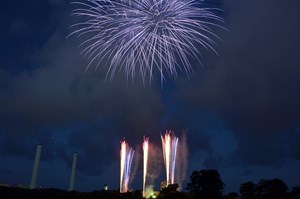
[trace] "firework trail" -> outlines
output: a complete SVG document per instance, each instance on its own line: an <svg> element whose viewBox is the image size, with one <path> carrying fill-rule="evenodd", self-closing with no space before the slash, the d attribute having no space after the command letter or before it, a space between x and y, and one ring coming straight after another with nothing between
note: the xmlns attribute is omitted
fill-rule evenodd
<svg viewBox="0 0 300 199"><path fill-rule="evenodd" d="M144 171L143 176L143 197L145 197L146 185L147 172L148 168L148 154L149 154L148 152L149 144L148 142L149 138L144 137L143 148L143 173Z"/></svg>
<svg viewBox="0 0 300 199"><path fill-rule="evenodd" d="M131 167L132 161L134 155L134 151L131 147L130 149L129 147L125 140L124 139L121 143L120 158L120 193L123 193L128 192L128 186L130 178Z"/></svg>
<svg viewBox="0 0 300 199"><path fill-rule="evenodd" d="M183 135L179 138L180 140L177 147L176 163L175 174L175 178L176 184L180 185L179 186L177 190L179 191L183 190L182 184L186 177L186 175L188 164L188 151L186 134L181 134Z"/></svg>
<svg viewBox="0 0 300 199"><path fill-rule="evenodd" d="M165 166L166 172L166 177L167 185L174 184L175 171L176 157L177 150L178 138L174 136L174 132L170 131L166 131L165 135L163 136L161 135L162 144L163 148L163 153Z"/></svg>
<svg viewBox="0 0 300 199"><path fill-rule="evenodd" d="M165 73L171 76L176 76L179 71L185 72L188 76L194 71L189 60L191 58L201 63L198 57L202 55L198 47L215 51L214 46L216 45L215 40L220 38L213 32L213 27L218 27L222 28L223 19L215 14L216 9L205 7L204 0L79 0L72 3L78 6L73 10L72 15L79 17L80 21L72 26L70 35L76 35L85 39L80 46L83 48L82 53L90 59L87 69L95 63L95 69L105 64L108 68L106 78L112 79L116 71L124 69L127 78L131 77L133 79L138 72L144 82L147 78L151 81L157 72L163 82Z"/></svg>
<svg viewBox="0 0 300 199"><path fill-rule="evenodd" d="M163 164L163 159L161 155L161 147L156 146L149 142L148 145L148 152L147 169L146 180L144 192L144 198L150 198L154 191L155 183L156 179L157 180L161 173L161 166L159 166Z"/></svg>

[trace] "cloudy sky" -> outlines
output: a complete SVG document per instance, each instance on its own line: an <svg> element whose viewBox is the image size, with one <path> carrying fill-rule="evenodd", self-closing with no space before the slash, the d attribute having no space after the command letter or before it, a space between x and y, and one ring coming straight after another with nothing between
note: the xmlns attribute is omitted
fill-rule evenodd
<svg viewBox="0 0 300 199"><path fill-rule="evenodd" d="M222 38L217 47L218 55L213 52L203 52L203 65L194 64L194 74L189 79L185 75L167 79L162 90L160 82L155 81L150 85L143 86L138 79L134 82L128 82L121 71L112 81L105 81L105 70L84 70L88 63L78 48L79 40L74 37L65 38L70 32L69 27L76 19L70 17L71 4L68 0L16 0L2 2L0 10L1 37L0 70L0 183L21 184L30 184L36 144L42 144L43 148L38 181L39 186L68 189L73 151L78 153L78 167L76 189L80 191L90 191L101 188L106 182L112 189L117 189L119 184L119 155L120 141L125 137L129 144L137 150L137 158L140 154L143 136L147 135L158 152L161 147L160 134L171 128L178 136L185 135L187 140L188 156L187 180L193 170L210 169L218 169L226 186L226 191L238 191L239 185L249 180L256 183L262 178L270 179L277 177L285 181L290 188L299 184L300 168L300 50L299 1L259 0L246 1L234 0L206 1L223 9L224 25L229 31L217 30L217 34ZM136 173L132 188L140 189L142 185L140 160L136 160ZM157 164L159 174L156 183L165 177L161 164Z"/></svg>

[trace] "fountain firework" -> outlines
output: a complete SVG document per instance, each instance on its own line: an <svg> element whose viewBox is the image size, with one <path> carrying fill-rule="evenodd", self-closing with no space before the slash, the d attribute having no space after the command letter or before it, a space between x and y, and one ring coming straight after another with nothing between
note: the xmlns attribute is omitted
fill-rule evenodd
<svg viewBox="0 0 300 199"><path fill-rule="evenodd" d="M176 154L177 150L178 138L174 136L174 132L172 131L166 131L165 135L163 136L161 135L162 144L163 148L163 153L165 166L166 172L166 177L167 185L174 184L175 165L176 161Z"/></svg>
<svg viewBox="0 0 300 199"><path fill-rule="evenodd" d="M125 140L124 139L121 143L120 158L120 193L123 193L128 192L128 186L130 178L131 167L134 154L134 150L131 148L129 148L129 147Z"/></svg>
<svg viewBox="0 0 300 199"><path fill-rule="evenodd" d="M143 176L143 197L145 197L146 189L145 190L147 174L148 167L147 169L148 165L148 154L149 144L148 142L149 138L144 137L143 148L143 173L144 171Z"/></svg>

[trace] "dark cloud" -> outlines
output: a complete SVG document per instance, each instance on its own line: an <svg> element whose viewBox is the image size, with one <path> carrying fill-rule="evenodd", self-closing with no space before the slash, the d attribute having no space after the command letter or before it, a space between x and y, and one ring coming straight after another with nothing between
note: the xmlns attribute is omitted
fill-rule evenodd
<svg viewBox="0 0 300 199"><path fill-rule="evenodd" d="M279 167L286 163L287 159L286 158L288 154L288 146L283 138L275 135L271 137L262 135L260 137L248 135L243 135L243 137L239 139L238 151L235 153L237 159L241 161L245 165L260 166Z"/></svg>
<svg viewBox="0 0 300 199"><path fill-rule="evenodd" d="M83 173L91 175L100 175L105 169L105 168L115 160L118 159L118 150L119 143L115 143L115 135L111 132L106 129L96 128L92 128L90 129L85 129L80 132L74 133L71 136L69 140L69 145L73 148L78 150L79 156L80 161L78 161L78 169ZM105 144L110 143L112 144Z"/></svg>
<svg viewBox="0 0 300 199"><path fill-rule="evenodd" d="M17 138L16 135L10 134L5 133L7 132L2 132L0 135L2 136L1 143L1 148L0 152L2 156L18 156L16 157L27 156L31 153L30 146L28 146L28 143L22 141L22 138L20 139Z"/></svg>
<svg viewBox="0 0 300 199"><path fill-rule="evenodd" d="M296 19L300 17L296 9L299 5L298 1L293 1L288 4L283 4L279 1L250 1L244 2L232 1L224 4L228 10L226 17L229 31L223 37L220 49L220 58L213 62L214 66L201 71L201 80L197 79L200 75L187 82L180 80L178 96L185 101L184 105L189 112L207 110L220 116L232 128L239 142L238 158L248 164L266 164L283 163L286 156L286 152L290 146L280 143L284 136L290 137L295 128L299 126L300 116L300 108L298 103L300 99L299 84L300 69L298 56L300 40L298 36L300 32L300 28Z"/></svg>
<svg viewBox="0 0 300 199"><path fill-rule="evenodd" d="M209 156L204 160L203 164L205 168L215 169L219 169L220 163L221 162L220 157L215 157L211 155Z"/></svg>
<svg viewBox="0 0 300 199"><path fill-rule="evenodd" d="M43 143L43 159L52 159L56 155L69 163L71 152L68 147L78 150L80 161L78 165L79 170L86 174L101 174L106 166L118 158L114 150L119 148L119 142L124 136L133 146L141 141L144 134L149 135L156 131L159 138L159 122L163 109L158 91L155 87L143 86L143 84L129 84L125 78L118 77L113 81L105 81L103 71L90 71L84 72L86 63L75 46L71 43L72 39L66 40L64 34L56 33L46 43L38 56L39 68L29 71L25 71L16 75L11 75L4 70L0 73L6 78L1 79L1 96L0 101L2 105L0 115L3 132L1 151L2 155L32 157L32 146ZM77 125L73 124L85 124L90 127L80 130L74 130L69 137L69 145L57 144L53 141L52 136L57 129L66 129ZM116 146L108 144L118 139Z"/></svg>
<svg viewBox="0 0 300 199"><path fill-rule="evenodd" d="M290 147L290 151L289 151L292 158L294 158L298 160L300 160L300 149L299 145L300 133L299 126L296 130L291 133L287 141L288 144L289 142Z"/></svg>

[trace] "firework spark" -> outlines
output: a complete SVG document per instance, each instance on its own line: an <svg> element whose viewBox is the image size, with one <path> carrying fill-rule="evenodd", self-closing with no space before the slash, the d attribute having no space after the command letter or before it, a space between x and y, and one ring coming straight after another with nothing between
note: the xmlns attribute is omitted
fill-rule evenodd
<svg viewBox="0 0 300 199"><path fill-rule="evenodd" d="M175 134L171 131L166 131L165 136L160 135L162 136L161 137L163 149L164 160L166 172L166 177L167 185L174 184L175 174L176 156L177 150L178 138L173 135Z"/></svg>
<svg viewBox="0 0 300 199"><path fill-rule="evenodd" d="M215 9L204 7L204 0L80 0L77 2L72 2L79 7L73 10L73 15L77 16L82 20L71 27L73 29L70 35L84 36L84 41L81 45L84 54L88 57L90 61L87 70L93 63L97 69L100 65L107 64L108 68L106 78L112 79L117 70L124 69L127 77L133 78L138 72L144 82L148 77L150 82L156 73L158 73L162 81L166 73L172 76L176 76L179 71L184 71L188 76L194 71L189 60L191 58L195 59L201 63L198 57L201 53L199 47L214 50L215 40L218 36L212 31L213 27L221 27L222 19L214 13Z"/></svg>
<svg viewBox="0 0 300 199"><path fill-rule="evenodd" d="M130 178L131 167L132 161L134 155L134 151L131 147L130 149L129 147L125 140L124 139L121 143L120 158L120 193L123 193L128 192L128 186Z"/></svg>
<svg viewBox="0 0 300 199"><path fill-rule="evenodd" d="M143 197L145 197L146 189L146 180L147 176L148 164L148 154L149 144L148 142L149 138L144 137L143 148L143 173L144 171L143 176Z"/></svg>

